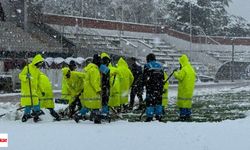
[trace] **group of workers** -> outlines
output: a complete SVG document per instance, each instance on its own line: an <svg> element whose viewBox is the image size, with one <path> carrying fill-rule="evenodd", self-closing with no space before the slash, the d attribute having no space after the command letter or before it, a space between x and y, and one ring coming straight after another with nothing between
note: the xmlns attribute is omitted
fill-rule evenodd
<svg viewBox="0 0 250 150"><path fill-rule="evenodd" d="M124 58L120 57L116 66L112 66L110 56L106 53L101 53L101 55L95 54L91 62L81 71L76 71L76 64L72 60L67 67L62 68L62 94L61 99L66 101L69 105L67 115L68 117L73 119L77 122L82 119L86 119L86 114L90 111L90 120L97 124L101 123L103 119L110 119L110 110L113 113L125 112L133 109L135 96L137 96L139 100L139 106L137 109L143 110L144 108L147 117L145 121L149 122L155 119L161 121L163 114L168 102L168 77L161 64L156 61L156 56L152 53L148 54L146 58L147 63L145 64L143 68L137 63L135 58L132 58L132 64L130 68ZM43 57L39 54L33 58L32 63L26 65L19 75L21 82L21 105L25 107L24 114L21 121L26 122L30 117L36 122L40 120L39 115L43 114L42 108L48 108L51 114L58 122L62 116L58 115L54 109L53 93L52 86L47 76L39 69L43 62ZM192 100L193 92L195 84L195 78L196 74L186 55L182 55L179 60L180 64L180 68L174 70L172 74L178 81L178 86L177 105L180 111L180 120L189 120L191 116ZM143 99L144 86L146 90L146 97L144 101Z"/></svg>

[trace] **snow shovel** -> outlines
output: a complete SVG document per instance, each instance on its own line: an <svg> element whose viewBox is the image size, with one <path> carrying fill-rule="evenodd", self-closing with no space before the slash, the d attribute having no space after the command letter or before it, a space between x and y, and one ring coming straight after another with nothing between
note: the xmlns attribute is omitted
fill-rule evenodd
<svg viewBox="0 0 250 150"><path fill-rule="evenodd" d="M8 114L9 113L13 112L14 111L18 111L24 109L26 107L22 107L18 108L14 110L12 110L6 113L0 115L0 118Z"/></svg>
<svg viewBox="0 0 250 150"><path fill-rule="evenodd" d="M112 107L109 107L113 112L115 116L116 116L120 119L123 119L123 117L118 114L116 110Z"/></svg>

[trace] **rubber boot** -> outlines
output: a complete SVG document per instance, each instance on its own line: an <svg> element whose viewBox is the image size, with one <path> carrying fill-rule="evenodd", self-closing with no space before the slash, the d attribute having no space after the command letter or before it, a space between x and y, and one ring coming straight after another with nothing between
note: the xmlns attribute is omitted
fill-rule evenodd
<svg viewBox="0 0 250 150"><path fill-rule="evenodd" d="M24 114L21 120L23 121L21 122L26 122L26 121L31 118L33 117L29 114Z"/></svg>
<svg viewBox="0 0 250 150"><path fill-rule="evenodd" d="M34 112L34 115L33 120L35 123L42 120L39 118L39 113L40 115L39 111L35 111L37 112Z"/></svg>
<svg viewBox="0 0 250 150"><path fill-rule="evenodd" d="M101 115L99 110L93 110L93 113L94 117L93 115L94 123L97 124L101 124Z"/></svg>
<svg viewBox="0 0 250 150"><path fill-rule="evenodd" d="M52 108L49 108L50 113L54 118L55 121L60 121L61 119L57 112Z"/></svg>
<svg viewBox="0 0 250 150"><path fill-rule="evenodd" d="M77 124L78 122L79 124L79 120L82 118L80 114L75 114L73 118Z"/></svg>
<svg viewBox="0 0 250 150"><path fill-rule="evenodd" d="M145 121L146 122L151 122L153 119L153 117L147 117Z"/></svg>

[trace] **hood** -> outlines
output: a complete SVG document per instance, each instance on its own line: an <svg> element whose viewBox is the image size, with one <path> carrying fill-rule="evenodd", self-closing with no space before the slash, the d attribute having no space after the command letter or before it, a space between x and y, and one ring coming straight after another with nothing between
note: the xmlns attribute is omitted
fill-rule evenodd
<svg viewBox="0 0 250 150"><path fill-rule="evenodd" d="M32 63L34 65L40 62L43 62L44 60L44 58L39 54L38 54L33 58Z"/></svg>
<svg viewBox="0 0 250 150"><path fill-rule="evenodd" d="M118 67L128 67L128 65L126 61L121 57L118 61Z"/></svg>
<svg viewBox="0 0 250 150"><path fill-rule="evenodd" d="M98 69L98 66L97 65L93 63L89 63L84 69L86 71L87 71L94 67Z"/></svg>
<svg viewBox="0 0 250 150"><path fill-rule="evenodd" d="M101 59L105 58L103 57L108 57L110 60L110 56L106 53L104 52L102 53L101 54Z"/></svg>
<svg viewBox="0 0 250 150"><path fill-rule="evenodd" d="M183 68L185 66L188 64L189 64L189 60L187 56L188 55L183 54L179 59L179 62Z"/></svg>

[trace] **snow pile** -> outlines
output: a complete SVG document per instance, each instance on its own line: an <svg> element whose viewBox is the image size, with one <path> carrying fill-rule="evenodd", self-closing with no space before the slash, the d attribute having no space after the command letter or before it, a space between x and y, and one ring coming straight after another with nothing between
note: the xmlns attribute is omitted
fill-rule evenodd
<svg viewBox="0 0 250 150"><path fill-rule="evenodd" d="M22 114L22 112L18 111L15 110L20 107L19 104L14 104L7 102L9 103L0 103L0 117L3 114L7 114L3 116L0 119L1 120L19 120L21 118ZM0 131L1 133L1 129Z"/></svg>

